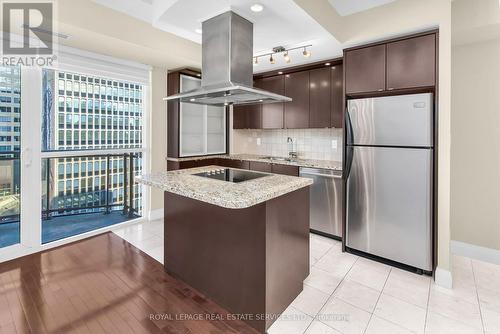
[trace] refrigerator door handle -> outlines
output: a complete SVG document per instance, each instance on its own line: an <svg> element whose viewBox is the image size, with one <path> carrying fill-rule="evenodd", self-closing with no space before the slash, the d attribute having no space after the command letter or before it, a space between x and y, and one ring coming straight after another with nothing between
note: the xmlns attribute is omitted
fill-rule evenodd
<svg viewBox="0 0 500 334"><path fill-rule="evenodd" d="M346 157L345 161L346 163L345 170L345 174L344 175L346 180L349 177L353 160L353 155L354 153L353 148L351 145L354 141L353 139L352 126L348 110L347 108L346 113L346 133L347 139L346 152Z"/></svg>

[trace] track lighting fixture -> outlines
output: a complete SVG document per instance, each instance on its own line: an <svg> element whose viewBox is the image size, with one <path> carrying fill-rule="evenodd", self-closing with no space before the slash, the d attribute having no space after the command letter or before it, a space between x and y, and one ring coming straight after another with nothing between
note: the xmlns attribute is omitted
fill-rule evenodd
<svg viewBox="0 0 500 334"><path fill-rule="evenodd" d="M269 60L271 64L275 64L275 60L273 56L273 53L272 55L271 53L270 58Z"/></svg>
<svg viewBox="0 0 500 334"><path fill-rule="evenodd" d="M304 47L303 54L304 57L309 58L311 56L311 52L307 50L307 47Z"/></svg>
<svg viewBox="0 0 500 334"><path fill-rule="evenodd" d="M287 50L284 54L284 59L286 63L290 63L291 61L290 55L289 57Z"/></svg>

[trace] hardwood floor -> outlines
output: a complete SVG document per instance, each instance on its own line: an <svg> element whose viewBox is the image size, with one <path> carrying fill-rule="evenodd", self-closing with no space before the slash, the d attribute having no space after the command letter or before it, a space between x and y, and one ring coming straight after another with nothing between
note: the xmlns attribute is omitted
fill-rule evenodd
<svg viewBox="0 0 500 334"><path fill-rule="evenodd" d="M0 333L196 333L256 333L253 329L241 321L226 319L228 312L183 283L164 272L163 265L111 232L102 235L47 251L0 264ZM177 320L181 317L191 317L186 320ZM208 321L207 316L217 319ZM193 320L193 316L203 320Z"/></svg>

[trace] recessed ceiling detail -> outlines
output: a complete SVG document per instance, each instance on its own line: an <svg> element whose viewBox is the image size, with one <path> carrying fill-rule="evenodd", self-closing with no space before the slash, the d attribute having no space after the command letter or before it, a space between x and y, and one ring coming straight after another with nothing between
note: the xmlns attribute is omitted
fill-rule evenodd
<svg viewBox="0 0 500 334"><path fill-rule="evenodd" d="M269 1L259 0L151 0L147 1L141 0L92 0L98 3L150 23L155 27L201 44L202 35L196 31L201 28L202 22L221 13L231 10L254 23L254 57L272 52L273 47L280 45L287 49L305 45L313 45L307 50L312 52L310 57L294 56L288 64L287 58L282 55L274 58L274 65L267 61L259 61L258 65L253 67L256 73L288 66L294 66L302 64L341 56L343 50L337 40L292 0L275 0ZM256 12L251 9L256 4L263 5L263 10Z"/></svg>
<svg viewBox="0 0 500 334"><path fill-rule="evenodd" d="M345 16L364 11L369 9L387 4L392 2L396 0L328 0L329 2L336 10L341 16Z"/></svg>

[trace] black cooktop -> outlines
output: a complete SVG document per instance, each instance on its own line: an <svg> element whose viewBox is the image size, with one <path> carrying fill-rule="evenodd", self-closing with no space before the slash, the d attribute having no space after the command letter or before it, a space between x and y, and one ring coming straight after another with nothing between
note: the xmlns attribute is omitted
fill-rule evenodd
<svg viewBox="0 0 500 334"><path fill-rule="evenodd" d="M222 168L220 169L215 169L207 172L197 173L192 175L203 177L225 181L229 182L238 183L267 176L269 175L259 172L239 170L228 168Z"/></svg>

